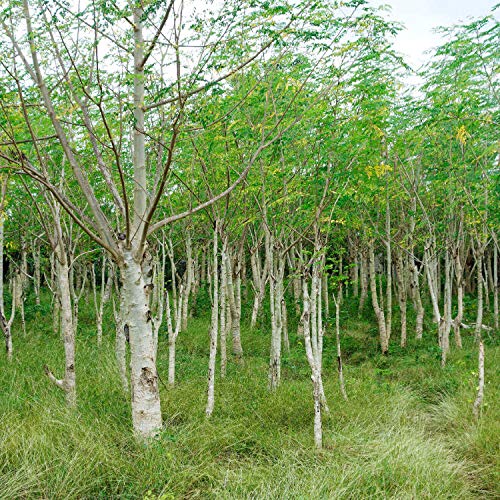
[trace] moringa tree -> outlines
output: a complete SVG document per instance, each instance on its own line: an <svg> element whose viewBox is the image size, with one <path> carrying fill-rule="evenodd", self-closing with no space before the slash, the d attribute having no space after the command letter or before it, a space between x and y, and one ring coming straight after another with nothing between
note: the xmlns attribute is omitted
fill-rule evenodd
<svg viewBox="0 0 500 500"><path fill-rule="evenodd" d="M309 21L315 24L315 8L308 20L310 2L226 2L218 14L206 12L187 14L182 1L136 2L119 2L110 7L94 0L85 1L77 12L58 0L43 1L8 2L0 14L0 42L6 55L1 61L2 74L10 77L6 84L10 92L14 91L22 125L9 135L9 141L17 146L1 153L6 164L41 183L88 236L107 251L118 267L122 283L121 314L130 339L130 374L133 426L137 435L146 438L156 434L162 424L150 306L151 282L151 254L147 240L155 231L197 212L222 199L242 182L262 151L283 134L281 119L275 119L266 126L252 150L245 151L243 167L236 172L227 188L182 211L165 216L158 209L178 186L177 177L184 172L177 164L183 141L190 137L191 114L198 104L226 91L226 81L272 49L277 57L288 50L287 38L293 41ZM65 158L68 167L61 164L50 173L44 171L37 160L36 147L48 141L55 144ZM355 1L344 4L349 10L347 16L333 6L320 10L332 19L351 17L363 2ZM71 178L70 190L60 191L57 181L66 167ZM321 53L329 52L330 46L317 44L315 54L321 62ZM220 114L215 120L225 120Z"/></svg>

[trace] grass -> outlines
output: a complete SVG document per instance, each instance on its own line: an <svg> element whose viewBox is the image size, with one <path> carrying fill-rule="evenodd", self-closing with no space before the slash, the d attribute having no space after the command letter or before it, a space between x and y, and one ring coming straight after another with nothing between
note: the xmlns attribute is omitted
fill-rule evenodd
<svg viewBox="0 0 500 500"><path fill-rule="evenodd" d="M312 429L313 413L309 372L300 340L292 338L292 351L283 358L283 384L275 394L267 392L267 362L269 337L264 325L254 333L243 327L242 337L247 361L241 366L230 362L226 380L216 380L216 408L210 421L204 417L208 347L208 318L193 318L188 331L180 334L178 344L177 388L160 387L165 427L160 436L147 447L136 442L131 433L128 397L121 392L114 359L111 314L106 317L104 346L97 350L91 306L82 305L77 347L78 410L67 410L63 394L42 375L45 362L57 373L63 368L63 352L60 340L53 333L49 304L44 302L39 308L28 307L28 335L24 339L17 328L14 332L14 360L10 363L0 356L0 498L112 498L162 500L174 498L289 498L298 499L333 498L344 499L377 498L417 499L424 498L498 498L499 417L497 359L498 349L490 339L486 349L486 402L479 424L474 421L471 410L476 384L476 349L471 338L464 338L465 349L452 351L447 368L441 370L432 329L426 332L424 341L403 350L394 345L388 358L376 354L377 333L370 320L351 319L349 308L343 312L345 371L349 402L342 401L337 383L333 337L325 338L325 388L331 412L324 420L324 451L314 452ZM162 337L159 348L159 373L165 380L167 369L167 345Z"/></svg>

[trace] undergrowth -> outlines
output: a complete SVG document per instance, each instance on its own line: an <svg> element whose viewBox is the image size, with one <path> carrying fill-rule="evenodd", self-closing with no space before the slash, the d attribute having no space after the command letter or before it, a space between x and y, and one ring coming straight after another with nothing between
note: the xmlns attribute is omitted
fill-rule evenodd
<svg viewBox="0 0 500 500"><path fill-rule="evenodd" d="M301 340L291 335L292 351L284 354L282 385L274 395L267 391L267 363L269 335L264 324L252 332L243 327L244 365L229 363L227 378L216 380L216 408L210 421L204 415L205 402L209 320L203 316L191 319L189 330L180 334L178 342L177 385L173 390L161 385L164 430L148 447L135 441L131 433L128 397L121 391L114 358L111 312L107 310L104 345L97 349L91 305L82 305L77 344L77 373L78 407L74 412L66 408L63 394L44 377L42 367L47 363L56 373L64 368L62 343L52 331L49 306L45 301L39 308L28 307L28 335L24 337L14 328L14 359L9 363L0 356L0 498L48 498L53 499L112 498L137 499L210 498L308 498L409 498L499 498L498 457L500 432L498 406L497 347L487 338L485 403L479 423L473 419L471 408L477 382L476 347L472 339L465 337L462 351L453 348L447 367L441 370L433 332L429 328L422 343L413 342L404 350L394 344L388 357L377 355L376 331L370 322L344 313L342 337L345 356L345 378L350 401L344 402L337 386L335 342L330 330L325 341L325 388L331 412L324 419L324 451L313 450L312 422L313 414L310 377ZM167 348L164 332L159 345L159 375L166 380Z"/></svg>

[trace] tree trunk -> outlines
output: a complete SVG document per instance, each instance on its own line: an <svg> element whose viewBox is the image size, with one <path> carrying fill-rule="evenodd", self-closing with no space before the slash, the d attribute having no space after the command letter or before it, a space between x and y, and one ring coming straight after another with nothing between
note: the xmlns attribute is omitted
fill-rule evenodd
<svg viewBox="0 0 500 500"><path fill-rule="evenodd" d="M498 266L498 247L497 242L495 237L493 244L494 248L493 259L494 259L493 264L493 291L494 297L493 295L494 305L494 326L498 331L499 325L499 289Z"/></svg>
<svg viewBox="0 0 500 500"><path fill-rule="evenodd" d="M484 286L483 279L483 260L484 250L480 242L476 253L477 283L477 311L475 331L475 338L476 340L480 338L483 318L483 290Z"/></svg>
<svg viewBox="0 0 500 500"><path fill-rule="evenodd" d="M484 344L482 338L479 338L478 357L478 384L477 395L473 405L473 412L476 418L479 419L480 413L481 408L484 395L484 355L485 357L484 348Z"/></svg>
<svg viewBox="0 0 500 500"><path fill-rule="evenodd" d="M176 346L176 341L180 330L181 322L182 300L183 300L182 285L179 295L179 304L174 309L177 313L175 318L175 325L172 324L172 318L170 302L168 291L166 294L166 308L167 324L168 336L169 354L168 377L168 382L169 386L174 386L175 382L175 368Z"/></svg>
<svg viewBox="0 0 500 500"><path fill-rule="evenodd" d="M311 369L311 379L313 387L314 419L314 439L316 449L322 449L322 417L321 413L322 407L322 389L321 370L318 364L318 354L317 350L318 346L317 338L313 337L317 332L314 323L316 314L312 314L315 306L313 296L318 293L314 289L314 285L312 285L310 298L307 281L304 277L303 282L303 300L304 308L302 316L304 331L304 342L307 360Z"/></svg>
<svg viewBox="0 0 500 500"><path fill-rule="evenodd" d="M10 362L12 359L13 350L12 339L12 335L11 328L15 318L16 306L15 300L17 295L16 290L17 284L15 278L13 281L13 286L11 308L11 316L9 320L5 319L3 308L0 312L0 324L5 340L6 352L7 358Z"/></svg>
<svg viewBox="0 0 500 500"><path fill-rule="evenodd" d="M369 268L370 286L372 299L372 303L377 320L379 329L379 336L381 349L383 354L386 355L388 351L389 340L387 336L385 316L383 310L379 305L377 289L375 267L375 261L373 240L369 245Z"/></svg>
<svg viewBox="0 0 500 500"><path fill-rule="evenodd" d="M214 231L213 254L213 294L212 313L210 333L210 348L208 374L208 386L207 397L206 416L209 417L212 415L214 407L215 390L215 380L216 358L217 348L218 326L219 299L218 292L219 281L218 272L218 230L217 223Z"/></svg>
<svg viewBox="0 0 500 500"><path fill-rule="evenodd" d="M75 330L73 322L73 314L71 298L70 273L67 256L65 254L65 250L59 247L56 251L58 254L55 259L56 268L55 270L60 302L61 324L61 331L63 339L65 355L65 374L64 379L57 379L46 365L45 368L45 373L53 383L65 392L68 405L72 407L76 405L76 383L75 360Z"/></svg>
<svg viewBox="0 0 500 500"><path fill-rule="evenodd" d="M276 311L276 295L277 271L275 263L273 244L271 236L268 231L266 235L266 257L270 265L269 296L271 323L271 343L269 369L269 389L275 391L280 384L281 372L281 338Z"/></svg>
<svg viewBox="0 0 500 500"><path fill-rule="evenodd" d="M441 343L442 357L441 364L443 368L446 363L447 355L449 351L449 336L451 328L452 319L451 318L452 296L451 260L448 249L445 254L445 274L444 297L444 311L443 315L444 323L441 333Z"/></svg>
<svg viewBox="0 0 500 500"><path fill-rule="evenodd" d="M193 268L192 247L191 236L188 230L186 238L186 251L187 257L186 264L184 292L182 315L182 329L183 331L187 330L189 307L189 299L193 282Z"/></svg>
<svg viewBox="0 0 500 500"><path fill-rule="evenodd" d="M402 249L398 249L396 253L396 270L397 286L398 298L401 320L401 339L400 344L402 348L406 347L407 341L407 269L405 265L406 261L403 257Z"/></svg>
<svg viewBox="0 0 500 500"><path fill-rule="evenodd" d="M227 246L227 240L223 241L221 260L222 261L221 270L220 305L220 362L221 378L225 378L227 369L227 327L226 323L227 295L227 269L225 264L226 260Z"/></svg>
<svg viewBox="0 0 500 500"><path fill-rule="evenodd" d="M35 295L36 305L40 305L40 290L41 282L40 265L41 255L40 245L38 242L34 243L33 253L34 269L34 289Z"/></svg>
<svg viewBox="0 0 500 500"><path fill-rule="evenodd" d="M120 302L118 310L113 299L113 307L115 322L115 330L116 334L115 343L115 355L122 387L125 393L129 393L129 386L126 363L126 348L129 337L128 329L128 325L126 325L123 315L125 310L123 294L123 290L120 290L115 282Z"/></svg>
<svg viewBox="0 0 500 500"><path fill-rule="evenodd" d="M225 261L227 277L227 298L229 301L231 316L232 346L232 351L237 362L242 362L243 358L243 351L241 343L240 330L240 321L241 317L239 292L241 292L237 281L235 286L233 279L233 269L231 255L230 257L229 250L226 254L226 263Z"/></svg>
<svg viewBox="0 0 500 500"><path fill-rule="evenodd" d="M386 209L386 240L385 244L386 248L386 309L387 313L386 318L386 331L387 343L389 342L392 330L392 261L391 238L391 222L389 202L387 200Z"/></svg>
<svg viewBox="0 0 500 500"><path fill-rule="evenodd" d="M340 297L338 298L333 295L336 311L336 337L337 359L337 364L339 379L340 389L343 397L347 402L348 398L345 386L343 374L343 368L341 352L340 331Z"/></svg>
<svg viewBox="0 0 500 500"><path fill-rule="evenodd" d="M358 316L361 316L366 300L368 293L368 265L366 255L366 250L359 253L360 268L359 270L360 286L361 290L360 293L360 297L358 309Z"/></svg>
<svg viewBox="0 0 500 500"><path fill-rule="evenodd" d="M156 369L153 336L152 319L149 304L150 283L146 283L145 277L148 273L143 271L141 263L136 260L131 250L124 249L123 254L124 261L121 267L123 302L124 309L123 318L128 329L130 346L130 375L133 429L140 438L148 438L153 436L161 429L162 423L158 385L158 378Z"/></svg>

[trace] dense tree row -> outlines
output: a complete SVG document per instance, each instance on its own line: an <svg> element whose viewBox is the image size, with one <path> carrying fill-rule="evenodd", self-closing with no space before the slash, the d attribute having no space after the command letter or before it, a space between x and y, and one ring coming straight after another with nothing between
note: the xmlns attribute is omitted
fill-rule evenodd
<svg viewBox="0 0 500 500"><path fill-rule="evenodd" d="M491 16L445 30L446 40L422 72L423 85L417 89L405 85L408 69L390 42L400 28L363 2L225 2L221 12L183 12L183 2L156 2L118 6L89 1L78 15L60 1L11 2L0 14L0 165L2 172L0 239L0 307L8 357L12 356L20 333L12 324L24 326L24 300L31 286L38 304L44 286L52 292L54 330L65 344L64 376L58 379L56 367L44 367L48 378L65 392L69 406L77 403L75 340L80 300L91 297L95 305L96 350L112 329L103 323L105 307L114 309L117 365L124 391L130 392L134 430L142 437L153 436L162 426L156 362L159 336L168 336L169 360L168 384L175 384L175 348L192 315L210 315L207 416L214 412L216 371L224 378L228 362L245 363L245 340L240 328L242 321L267 332L270 344L269 389L274 391L281 383L281 353L300 338L311 373L315 413L314 432L316 447L322 447L321 413L329 411L321 377L324 335L336 338L341 394L348 398L342 375L340 310L345 299L357 302L360 315L372 315L378 327L381 354L389 354L395 338L403 349L411 337L435 336L445 366L452 328L455 347L460 349L463 330L473 332L484 364L483 334L498 328L499 151L498 22ZM480 412L484 378L473 410Z"/></svg>

